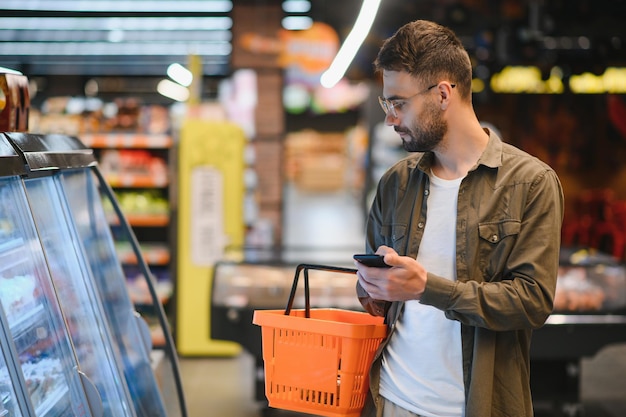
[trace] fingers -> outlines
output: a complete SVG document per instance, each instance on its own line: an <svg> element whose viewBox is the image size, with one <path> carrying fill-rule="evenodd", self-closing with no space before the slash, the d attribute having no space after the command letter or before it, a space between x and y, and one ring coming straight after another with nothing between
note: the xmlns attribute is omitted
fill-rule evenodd
<svg viewBox="0 0 626 417"><path fill-rule="evenodd" d="M388 268L370 267L362 265L358 265L357 276L361 287L372 297L376 299L383 299L389 280L385 272L389 270Z"/></svg>
<svg viewBox="0 0 626 417"><path fill-rule="evenodd" d="M387 246L381 245L375 253L384 256L384 260L386 264L393 267L402 265L401 260L401 256L392 248Z"/></svg>
<svg viewBox="0 0 626 417"><path fill-rule="evenodd" d="M370 279L367 279L366 276L359 271L357 275L359 283L364 290L372 297L375 298L379 296L379 289L376 283L378 281Z"/></svg>
<svg viewBox="0 0 626 417"><path fill-rule="evenodd" d="M376 253L384 256L384 262L392 268L368 267L362 264L356 263L359 282L362 288L374 299L390 301L404 301L413 299L417 300L420 299L426 285L427 275L426 271L420 263L414 258L399 255L396 251L391 248L384 246L380 246Z"/></svg>
<svg viewBox="0 0 626 417"><path fill-rule="evenodd" d="M376 252L376 254L380 255L384 255L383 256L389 253L398 253L392 248L384 245L380 245L382 246L379 246Z"/></svg>

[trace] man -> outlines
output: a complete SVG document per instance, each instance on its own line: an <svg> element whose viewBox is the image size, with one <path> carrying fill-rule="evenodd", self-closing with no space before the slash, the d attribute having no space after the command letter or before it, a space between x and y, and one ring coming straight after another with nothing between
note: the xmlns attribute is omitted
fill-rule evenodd
<svg viewBox="0 0 626 417"><path fill-rule="evenodd" d="M414 153L391 167L380 180L367 222L366 250L382 255L390 268L368 267L357 262L358 274L357 294L369 313L385 317L390 331L373 362L370 377L370 396L363 410L363 416L525 417L533 415L529 378L530 366L529 352L532 330L542 326L552 310L557 274L564 197L558 177L548 165L501 140L493 131L483 129L473 110L471 98L472 69L469 57L455 33L433 22L415 21L402 27L382 45L374 65L383 78L383 97L378 99L386 114L385 122L398 132L406 150Z"/></svg>

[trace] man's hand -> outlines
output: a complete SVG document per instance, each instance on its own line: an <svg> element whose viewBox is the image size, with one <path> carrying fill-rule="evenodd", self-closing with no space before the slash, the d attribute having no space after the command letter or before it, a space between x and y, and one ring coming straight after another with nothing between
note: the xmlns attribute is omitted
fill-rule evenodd
<svg viewBox="0 0 626 417"><path fill-rule="evenodd" d="M375 254L383 255L385 263L391 268L368 267L356 261L355 262L358 271L357 275L361 286L374 300L395 301L419 300L425 288L427 277L427 272L422 265L412 258L398 255L394 249L386 246L380 246Z"/></svg>

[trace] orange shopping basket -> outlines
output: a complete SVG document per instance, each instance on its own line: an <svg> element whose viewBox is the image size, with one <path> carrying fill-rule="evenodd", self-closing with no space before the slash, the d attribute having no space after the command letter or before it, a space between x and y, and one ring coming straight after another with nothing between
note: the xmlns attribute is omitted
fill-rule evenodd
<svg viewBox="0 0 626 417"><path fill-rule="evenodd" d="M337 309L310 309L308 269L315 269L345 273L356 273L355 269L303 264L297 266L293 284L286 310L255 310L252 323L262 327L262 346L265 374L265 391L270 407L330 417L355 417L359 416L369 390L369 369L375 353L387 330L382 317L376 317L363 312ZM292 309L299 275L304 270L305 309Z"/></svg>

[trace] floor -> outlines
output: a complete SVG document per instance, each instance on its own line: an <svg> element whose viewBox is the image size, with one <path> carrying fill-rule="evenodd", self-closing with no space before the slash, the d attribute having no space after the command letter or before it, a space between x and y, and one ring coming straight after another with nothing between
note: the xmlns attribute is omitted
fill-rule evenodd
<svg viewBox="0 0 626 417"><path fill-rule="evenodd" d="M291 188L285 192L286 206L285 245L302 249L313 248L313 252L307 251L307 259L334 262L351 258L352 253L361 252L363 248L363 213L358 198L348 193L311 194ZM286 417L304 415L280 410L267 410L263 404L255 400L254 388L255 358L245 351L233 358L180 358L180 364L186 403L189 417L256 417L268 415ZM584 359L580 371L580 397L584 406L569 405L560 410L547 412L537 411L537 416L549 416L622 417L626 415L626 345L613 345L604 349L593 358Z"/></svg>

